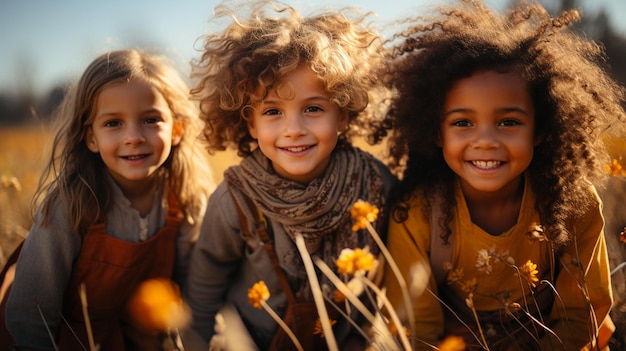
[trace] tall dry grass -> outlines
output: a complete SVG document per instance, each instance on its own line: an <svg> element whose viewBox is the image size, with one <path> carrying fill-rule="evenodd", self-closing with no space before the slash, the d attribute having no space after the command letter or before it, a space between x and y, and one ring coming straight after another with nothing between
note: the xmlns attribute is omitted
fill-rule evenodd
<svg viewBox="0 0 626 351"><path fill-rule="evenodd" d="M0 184L0 268L4 263L8 256L27 233L32 221L31 212L31 201L40 175L43 169L46 158L49 139L49 134L44 125L31 125L24 127L0 126L0 175L5 183ZM626 177L613 177L606 188L599 190L604 203L604 211L606 222L605 228L612 270L626 260L626 244L619 242L620 232L626 228L626 209L624 205L626 198ZM626 268L616 270L613 276L613 286L615 301L614 309L611 314L618 327L617 344L626 348ZM222 180L223 171L230 166L239 162L239 159L234 151L226 151L213 156L210 160L214 173L214 179L218 182ZM620 160L622 166L626 169L626 139L606 140L613 157ZM360 140L355 143L379 157L384 157L384 146L370 147Z"/></svg>
<svg viewBox="0 0 626 351"><path fill-rule="evenodd" d="M24 126L0 126L0 177L7 179L15 179L19 184L21 189L3 187L0 183L0 268L4 263L19 241L27 234L32 222L31 201L38 181L46 161L50 139L49 131L46 126L37 124ZM237 164L240 160L235 151L229 150L211 156L210 161L213 171L214 178L218 183L222 180L224 170L232 165ZM356 144L380 157L383 151L382 147L370 147L365 142L358 140Z"/></svg>

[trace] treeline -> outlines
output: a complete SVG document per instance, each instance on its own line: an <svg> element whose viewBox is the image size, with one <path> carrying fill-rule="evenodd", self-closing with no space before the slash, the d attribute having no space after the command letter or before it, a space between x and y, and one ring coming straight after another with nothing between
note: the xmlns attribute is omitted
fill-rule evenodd
<svg viewBox="0 0 626 351"><path fill-rule="evenodd" d="M49 121L52 112L62 100L68 84L59 84L41 96L37 96L34 92L24 88L19 92L0 92L0 124L25 124ZM619 33L615 27L610 23L608 14L605 9L596 14L583 13L582 21L577 24L576 28L582 32L588 37L593 39L604 46L608 58L607 69L615 79L623 85L626 85L626 33ZM557 12L570 8L585 8L576 0L557 0L552 11ZM554 3L554 1L546 1L546 7L550 8L547 3ZM517 0L511 0L512 4Z"/></svg>

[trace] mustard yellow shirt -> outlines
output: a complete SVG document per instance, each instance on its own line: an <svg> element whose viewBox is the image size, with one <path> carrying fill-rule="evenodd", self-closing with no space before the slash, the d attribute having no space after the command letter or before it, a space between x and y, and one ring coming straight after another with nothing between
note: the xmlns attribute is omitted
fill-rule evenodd
<svg viewBox="0 0 626 351"><path fill-rule="evenodd" d="M463 301L468 297L467 286L473 286L473 303L476 311L494 311L500 308L504 296L508 296L504 301L524 303L531 300L530 284L515 272L529 260L537 265L537 278L550 279L550 251L548 241L530 242L529 235L531 225L540 224L539 215L534 207L535 196L526 180L522 204L516 225L498 236L490 235L472 222L463 194L457 184L456 193L457 206L451 226L454 236L450 263L452 269L447 276L448 280L458 278L455 282L447 282L450 290ZM612 297L609 262L603 229L602 204L594 188L589 188L596 201L587 208L583 217L568 220L568 228L575 238L560 253L558 260L560 267L554 285L558 294L549 316L543 316L544 320L562 341L566 350L578 350L590 341L595 330L591 319L595 318L599 325L607 315L612 304ZM444 336L444 318L442 306L436 297L437 285L430 271L431 218L425 218L419 200L411 202L408 218L403 224L390 220L388 235L388 248L408 284L413 280L410 274L411 266L421 262L428 268L427 289L420 295L411 298L416 325L412 333L418 339L436 345ZM384 282L391 303L406 320L401 289L388 265ZM541 350L559 349L557 340L549 335L541 340ZM418 341L417 349L431 349ZM546 283L536 282L538 288L549 287Z"/></svg>

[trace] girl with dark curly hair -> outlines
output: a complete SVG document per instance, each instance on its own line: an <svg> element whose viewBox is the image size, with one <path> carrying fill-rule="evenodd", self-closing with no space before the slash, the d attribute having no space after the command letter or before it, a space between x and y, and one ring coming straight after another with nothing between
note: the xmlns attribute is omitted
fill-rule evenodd
<svg viewBox="0 0 626 351"><path fill-rule="evenodd" d="M603 67L604 54L600 46L569 29L580 15L573 9L553 18L537 3L520 3L504 14L496 13L479 1L467 0L440 7L432 18L415 19L407 29L395 36L388 81L396 93L387 116L394 129L389 142L393 165L405 168L391 215L388 246L409 281L412 266L420 263L429 267L426 292L412 298L413 306L403 312L412 313L417 323L413 334L427 346L449 335L463 335L468 346L489 349L576 349L597 344L599 325L610 332L612 324L608 315L612 302L609 264L603 230L602 204L594 187L603 183L603 166L609 160L602 141L605 134L624 131L624 89L611 79ZM385 274L390 300L401 303L401 290L392 274Z"/></svg>

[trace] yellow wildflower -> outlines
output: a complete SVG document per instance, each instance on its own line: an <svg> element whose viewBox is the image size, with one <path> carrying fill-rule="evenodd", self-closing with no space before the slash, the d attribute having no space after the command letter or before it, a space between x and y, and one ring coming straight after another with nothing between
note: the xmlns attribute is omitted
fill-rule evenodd
<svg viewBox="0 0 626 351"><path fill-rule="evenodd" d="M336 265L339 273L345 275L351 275L358 271L368 271L373 268L375 260L373 254L369 253L369 248L361 249L358 248L354 250L350 249L343 249L340 254L339 258L336 261Z"/></svg>
<svg viewBox="0 0 626 351"><path fill-rule="evenodd" d="M129 313L135 324L144 330L151 332L163 332L173 328L184 328L189 324L191 317L189 307L184 303L177 285L168 279L162 278L156 278L142 282L129 300Z"/></svg>
<svg viewBox="0 0 626 351"><path fill-rule="evenodd" d="M266 285L263 280L261 280L254 284L253 287L248 290L248 295L249 303L254 307L258 309L262 308L261 301L265 301L269 299L270 295L269 289Z"/></svg>
<svg viewBox="0 0 626 351"><path fill-rule="evenodd" d="M447 279L448 284L458 281L463 278L464 274L463 268L456 268L458 269L450 270L448 274Z"/></svg>
<svg viewBox="0 0 626 351"><path fill-rule="evenodd" d="M346 296L338 289L334 291L333 296L333 301L337 303L340 303L346 300Z"/></svg>
<svg viewBox="0 0 626 351"><path fill-rule="evenodd" d="M532 223L529 227L528 229L528 233L527 233L530 243L539 242L547 240L547 239L544 233L543 226L536 223Z"/></svg>
<svg viewBox="0 0 626 351"><path fill-rule="evenodd" d="M620 155L619 159L613 159L610 165L605 165L605 171L611 175L616 176L626 176L626 172L621 165L622 158Z"/></svg>
<svg viewBox="0 0 626 351"><path fill-rule="evenodd" d="M319 334L321 338L325 338L324 332L322 327L320 319L317 319L315 323L313 335L317 335ZM330 322L331 328L335 323L336 325L337 321L331 319Z"/></svg>
<svg viewBox="0 0 626 351"><path fill-rule="evenodd" d="M3 175L0 179L0 183L1 182L3 188L9 189L13 189L18 192L22 190L21 184L20 184L19 180L15 177L10 177Z"/></svg>
<svg viewBox="0 0 626 351"><path fill-rule="evenodd" d="M470 293L474 292L477 286L477 282L476 278L472 278L472 279L460 282L461 289L463 292Z"/></svg>
<svg viewBox="0 0 626 351"><path fill-rule="evenodd" d="M463 338L458 336L457 336L452 335L447 337L438 345L438 349L441 351L462 351L466 349L466 344Z"/></svg>
<svg viewBox="0 0 626 351"><path fill-rule="evenodd" d="M398 334L398 329L394 322L390 322L388 325L389 330L392 336L397 336ZM408 337L411 337L411 333L410 330L403 326L402 325L402 330L404 334Z"/></svg>
<svg viewBox="0 0 626 351"><path fill-rule="evenodd" d="M379 209L375 206L369 203L362 200L357 200L353 205L350 211L350 213L355 222L352 228L353 231L357 231L360 229L364 229L367 227L367 223L375 221L379 213Z"/></svg>
<svg viewBox="0 0 626 351"><path fill-rule="evenodd" d="M524 279L534 288L539 280L537 277L538 272L537 268L537 264L533 263L529 260L522 266L518 268L520 268L519 272L520 276Z"/></svg>

